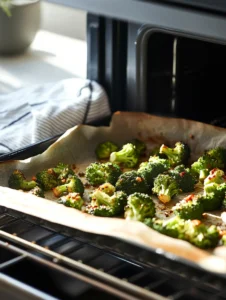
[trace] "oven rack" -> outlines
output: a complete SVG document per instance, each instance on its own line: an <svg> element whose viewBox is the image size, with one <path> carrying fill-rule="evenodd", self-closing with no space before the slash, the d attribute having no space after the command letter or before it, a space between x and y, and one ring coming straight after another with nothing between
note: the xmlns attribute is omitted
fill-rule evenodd
<svg viewBox="0 0 226 300"><path fill-rule="evenodd" d="M0 206L0 285L7 281L11 291L15 290L17 297L19 293L17 289L18 282L24 286L19 289L24 292L30 289L35 289L35 296L41 294L43 299L87 299L91 296L103 299L157 299L173 299L178 300L185 299L226 299L226 278L221 277L168 258L157 253L151 252L113 238L87 233L69 228L9 209ZM32 291L28 299L32 299Z"/></svg>

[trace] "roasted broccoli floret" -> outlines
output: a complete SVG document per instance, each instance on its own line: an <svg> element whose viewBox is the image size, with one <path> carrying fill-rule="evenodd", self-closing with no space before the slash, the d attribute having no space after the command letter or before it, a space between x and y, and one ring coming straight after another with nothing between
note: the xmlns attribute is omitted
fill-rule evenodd
<svg viewBox="0 0 226 300"><path fill-rule="evenodd" d="M173 196L177 195L181 191L179 186L176 180L168 174L159 174L154 180L154 185L152 189L153 193L156 194L161 202L165 203L169 202L172 198Z"/></svg>
<svg viewBox="0 0 226 300"><path fill-rule="evenodd" d="M90 205L87 205L86 210L89 214L92 214L98 216L108 217L117 216L123 213L127 201L127 197L125 193L121 191L117 192L116 192L111 196L110 196L104 192L99 189L95 190L91 196L91 201Z"/></svg>
<svg viewBox="0 0 226 300"><path fill-rule="evenodd" d="M217 165L216 167L220 169L224 169L226 166L226 149L222 147L217 147L210 149L206 151L206 154L210 156L213 160L214 159Z"/></svg>
<svg viewBox="0 0 226 300"><path fill-rule="evenodd" d="M216 165L214 165L214 162L210 156L206 154L202 155L204 156L199 157L199 159L193 163L192 162L191 169L194 174L196 173L199 179L202 181L209 175L209 170L210 170L216 167Z"/></svg>
<svg viewBox="0 0 226 300"><path fill-rule="evenodd" d="M61 185L58 186L53 188L53 192L56 197L60 197L65 194L71 193L73 192L78 193L81 195L83 195L84 191L84 186L81 180L75 175L68 177L65 184Z"/></svg>
<svg viewBox="0 0 226 300"><path fill-rule="evenodd" d="M167 171L170 167L168 160L162 159L158 157L156 157L146 162L141 163L138 170L138 174L139 174L146 180L150 187L151 189L153 186L153 182L154 180L157 176L165 171Z"/></svg>
<svg viewBox="0 0 226 300"><path fill-rule="evenodd" d="M182 164L187 164L188 160L190 157L190 147L186 144L182 142L177 142L174 148L171 148L163 144L160 148L160 153L166 155L171 165L172 166L176 166Z"/></svg>
<svg viewBox="0 0 226 300"><path fill-rule="evenodd" d="M36 176L36 181L39 186L43 188L44 191L46 191L50 190L58 185L59 183L58 179L53 169L47 169L49 170L44 170L37 173Z"/></svg>
<svg viewBox="0 0 226 300"><path fill-rule="evenodd" d="M172 209L175 215L179 216L182 219L191 219L189 220L197 219L201 219L204 211L202 202L194 199L194 195L190 195L175 205Z"/></svg>
<svg viewBox="0 0 226 300"><path fill-rule="evenodd" d="M149 186L145 179L136 171L130 171L123 173L118 179L115 186L117 191L122 191L126 193L128 195L132 194L136 192L143 193L148 193L149 189Z"/></svg>
<svg viewBox="0 0 226 300"><path fill-rule="evenodd" d="M214 225L209 227L203 224L198 220L184 220L177 217L174 218L166 221L166 220L153 219L150 223L148 219L148 224L155 230L163 234L176 238L188 241L189 242L200 248L206 249L215 247L218 243L220 236L216 226Z"/></svg>
<svg viewBox="0 0 226 300"><path fill-rule="evenodd" d="M129 196L127 201L127 205L125 211L125 219L130 220L140 221L143 222L146 218L150 218L154 217L155 213L155 205L152 199L149 195L141 193L134 193Z"/></svg>
<svg viewBox="0 0 226 300"><path fill-rule="evenodd" d="M145 153L146 149L146 144L142 141L138 139L134 139L129 142L129 143L133 144L135 147L139 155L139 156Z"/></svg>
<svg viewBox="0 0 226 300"><path fill-rule="evenodd" d="M44 192L42 188L38 186L35 187L29 191L29 193L34 195L38 197L45 198Z"/></svg>
<svg viewBox="0 0 226 300"><path fill-rule="evenodd" d="M139 153L136 148L132 143L128 143L124 145L120 151L116 152L112 152L110 156L110 161L113 163L121 164L125 167L131 168L135 167L138 163L139 159Z"/></svg>
<svg viewBox="0 0 226 300"><path fill-rule="evenodd" d="M28 181L22 171L18 170L14 170L12 174L10 176L8 180L8 186L13 189L19 190L20 189L26 191L30 190L37 186L37 184L34 180Z"/></svg>
<svg viewBox="0 0 226 300"><path fill-rule="evenodd" d="M209 150L205 152L202 156L198 158L198 160L194 162L191 166L192 171L198 174L200 180L204 180L209 174L209 171L215 168L224 169L226 165L225 161L225 157L226 149L220 148L222 147L218 147Z"/></svg>
<svg viewBox="0 0 226 300"><path fill-rule="evenodd" d="M178 183L179 187L182 191L183 192L190 192L194 191L195 185L197 183L197 179L196 178L190 170L189 168L185 168L185 166L184 165L180 165L169 171L169 175L173 177Z"/></svg>
<svg viewBox="0 0 226 300"><path fill-rule="evenodd" d="M216 168L212 169L209 173L209 175L205 178L204 182L204 186L210 183L215 183L220 184L226 182L224 171L220 169Z"/></svg>
<svg viewBox="0 0 226 300"><path fill-rule="evenodd" d="M211 211L219 209L221 206L223 201L221 197L217 197L216 198L215 193L207 193L209 194L204 194L199 196L198 199L203 205L204 212L205 211Z"/></svg>
<svg viewBox="0 0 226 300"><path fill-rule="evenodd" d="M151 223L150 220L146 219L145 222L145 224L150 226L153 229L161 233L171 237L177 238L184 239L184 228L185 220L181 219L177 216L173 218L168 220L154 219L156 218L154 218Z"/></svg>
<svg viewBox="0 0 226 300"><path fill-rule="evenodd" d="M204 194L214 193L215 194L220 194L218 195L222 196L225 190L226 183L225 185L225 183L221 184L218 184L214 182L204 185L204 190L203 188Z"/></svg>
<svg viewBox="0 0 226 300"><path fill-rule="evenodd" d="M62 204L68 207L71 207L76 209L81 210L83 205L84 205L84 201L79 193L73 192L72 192L68 194L64 196L63 196L59 199L58 203Z"/></svg>
<svg viewBox="0 0 226 300"><path fill-rule="evenodd" d="M60 182L64 183L66 178L70 175L74 175L75 174L73 170L72 170L68 164L60 163L56 166L57 167L52 168L53 172L55 173L57 177Z"/></svg>
<svg viewBox="0 0 226 300"><path fill-rule="evenodd" d="M110 141L108 141L98 144L95 150L96 155L98 159L107 159L109 158L111 153L114 152L118 151L119 149L118 145Z"/></svg>
<svg viewBox="0 0 226 300"><path fill-rule="evenodd" d="M122 173L121 169L120 168L117 164L113 164L109 162L105 163L101 163L95 162L96 163L91 163L86 169L85 174L86 178L90 184L95 186L98 185L108 182L114 185L118 179L118 178Z"/></svg>
<svg viewBox="0 0 226 300"><path fill-rule="evenodd" d="M204 249L213 248L218 244L220 236L219 232L216 226L215 225L207 226L203 224L198 220L189 220L185 222L185 226L184 229L185 235L184 239L188 241L198 247Z"/></svg>
<svg viewBox="0 0 226 300"><path fill-rule="evenodd" d="M201 201L203 205L204 211L210 211L219 209L222 205L225 198L226 187L226 183L219 184L212 182L214 183L210 183L204 186L204 192L203 194L198 196L199 201Z"/></svg>

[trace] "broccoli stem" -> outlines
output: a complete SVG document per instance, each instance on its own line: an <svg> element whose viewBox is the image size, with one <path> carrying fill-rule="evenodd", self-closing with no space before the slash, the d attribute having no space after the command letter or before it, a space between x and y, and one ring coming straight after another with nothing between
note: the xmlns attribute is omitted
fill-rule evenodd
<svg viewBox="0 0 226 300"><path fill-rule="evenodd" d="M121 162L120 157L121 156L117 155L117 152L112 152L110 158L111 161L114 162L116 161Z"/></svg>
<svg viewBox="0 0 226 300"><path fill-rule="evenodd" d="M37 186L37 183L34 181L23 181L21 186L23 190L30 190Z"/></svg>
<svg viewBox="0 0 226 300"><path fill-rule="evenodd" d="M171 199L170 195L165 194L161 194L161 192L158 196L159 200L164 203L166 203L170 201Z"/></svg>
<svg viewBox="0 0 226 300"><path fill-rule="evenodd" d="M105 205L107 206L111 205L110 196L105 193L98 190L97 190L93 193L92 198L93 201L95 199L98 204L101 205Z"/></svg>
<svg viewBox="0 0 226 300"><path fill-rule="evenodd" d="M58 186L54 188L54 195L57 197L59 197L64 194L68 192L68 185L60 185L62 186Z"/></svg>
<svg viewBox="0 0 226 300"><path fill-rule="evenodd" d="M205 180L205 179L208 175L209 174L209 170L207 169L202 169L201 171L200 169L199 178L199 179L201 182Z"/></svg>
<svg viewBox="0 0 226 300"><path fill-rule="evenodd" d="M169 187L165 189L166 188L161 188L163 189L159 192L158 197L161 202L165 203L169 202L172 198L173 195L177 194L177 191L174 192L174 188L173 190L171 186L169 186Z"/></svg>

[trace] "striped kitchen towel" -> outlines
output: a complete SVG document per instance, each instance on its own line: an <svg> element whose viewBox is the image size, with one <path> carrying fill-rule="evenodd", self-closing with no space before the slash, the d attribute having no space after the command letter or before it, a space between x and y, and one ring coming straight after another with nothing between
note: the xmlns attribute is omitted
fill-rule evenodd
<svg viewBox="0 0 226 300"><path fill-rule="evenodd" d="M23 88L17 91L8 94L0 95L0 154L8 153L22 148L62 133L68 129L78 124L90 123L109 116L111 112L107 96L103 88L96 82L88 80L76 78L70 78L53 83L49 83Z"/></svg>

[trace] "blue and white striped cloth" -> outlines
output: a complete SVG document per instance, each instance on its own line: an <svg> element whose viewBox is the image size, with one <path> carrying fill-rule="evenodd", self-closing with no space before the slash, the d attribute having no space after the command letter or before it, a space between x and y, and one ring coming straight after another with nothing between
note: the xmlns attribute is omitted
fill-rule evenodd
<svg viewBox="0 0 226 300"><path fill-rule="evenodd" d="M106 117L111 113L107 96L103 88L96 82L88 80L76 78L70 78L58 82L42 84L20 89L20 90L4 95L0 95L0 154L8 153L38 142L62 133L68 129L78 124L90 123Z"/></svg>

